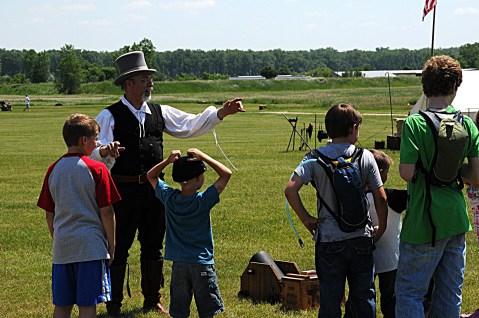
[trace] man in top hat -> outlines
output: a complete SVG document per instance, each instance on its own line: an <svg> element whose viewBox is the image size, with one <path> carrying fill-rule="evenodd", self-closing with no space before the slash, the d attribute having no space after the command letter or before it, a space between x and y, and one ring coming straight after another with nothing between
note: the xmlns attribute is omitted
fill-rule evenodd
<svg viewBox="0 0 479 318"><path fill-rule="evenodd" d="M163 132L175 137L182 138L199 136L211 130L227 116L244 111L240 97L228 101L219 109L209 105L202 113L195 115L181 111L170 106L149 103L154 84L152 76L157 70L148 68L142 51L134 51L120 56L115 60L119 75L114 82L123 89L124 93L120 101L102 110L96 119L102 128L98 138L100 146L93 152L92 157L105 163L111 168L111 173L123 200L114 205L116 220L116 247L115 258L111 267L112 300L106 303L109 317L119 317L123 296L123 288L129 250L133 243L137 230L141 251L140 259L141 265L141 289L144 296L143 311L157 310L164 313L169 313L160 300L160 289L163 285L163 256L161 251L165 232L165 222L164 207L156 197L153 188L148 184L146 173L163 159Z"/></svg>

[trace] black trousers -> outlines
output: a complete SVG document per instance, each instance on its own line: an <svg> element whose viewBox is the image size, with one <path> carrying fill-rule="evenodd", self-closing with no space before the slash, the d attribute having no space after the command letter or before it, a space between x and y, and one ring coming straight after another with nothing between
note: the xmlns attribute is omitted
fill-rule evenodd
<svg viewBox="0 0 479 318"><path fill-rule="evenodd" d="M147 182L143 184L131 182L120 182L116 184L122 200L114 205L116 221L116 240L115 257L112 265L122 265L126 264L129 255L129 251L134 241L137 232L138 230L138 240L140 244L141 252L140 258L147 260L163 260L162 254L163 242L165 231L165 220L164 205L156 198L153 187Z"/></svg>
<svg viewBox="0 0 479 318"><path fill-rule="evenodd" d="M379 286L381 305L381 311L384 317L385 318L395 318L395 305L396 301L395 294L395 285L397 269L392 271L376 274L378 278L379 282Z"/></svg>

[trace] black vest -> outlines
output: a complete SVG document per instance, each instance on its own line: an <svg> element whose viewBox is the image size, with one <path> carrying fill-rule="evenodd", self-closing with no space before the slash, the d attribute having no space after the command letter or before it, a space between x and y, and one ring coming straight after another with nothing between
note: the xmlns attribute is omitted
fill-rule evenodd
<svg viewBox="0 0 479 318"><path fill-rule="evenodd" d="M106 108L113 114L115 125L113 132L114 140L119 141L121 146L126 148L120 154L111 170L111 174L126 175L138 175L147 173L150 168L163 160L163 132L165 125L160 105L147 103L152 115L146 114L144 126L145 130L144 137L141 137L140 125L137 119L126 106L120 101Z"/></svg>

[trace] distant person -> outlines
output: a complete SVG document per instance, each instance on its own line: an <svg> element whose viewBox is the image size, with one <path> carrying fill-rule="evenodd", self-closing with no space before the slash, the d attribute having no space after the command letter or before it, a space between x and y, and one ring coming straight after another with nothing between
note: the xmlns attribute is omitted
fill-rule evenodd
<svg viewBox="0 0 479 318"><path fill-rule="evenodd" d="M217 109L213 106L206 108L202 113L195 115L181 111L170 106L150 103L154 84L152 77L156 70L147 68L143 52L135 51L120 56L115 61L119 74L114 83L124 90L121 100L101 111L97 117L101 130L98 141L102 145L93 152L92 158L102 161L111 167L111 173L123 200L114 205L117 223L116 248L116 256L111 268L112 300L107 303L108 316L120 317L123 298L123 289L129 251L136 237L140 244L141 287L144 298L143 311L157 311L167 314L168 310L161 302L160 288L164 285L162 248L165 231L164 205L155 197L154 190L148 185L146 174L152 167L163 160L163 133L179 138L197 137L209 132L227 116L244 111L240 98L227 101L221 108Z"/></svg>
<svg viewBox="0 0 479 318"><path fill-rule="evenodd" d="M26 106L23 111L29 111L30 109L30 99L27 93L25 96L25 104Z"/></svg>
<svg viewBox="0 0 479 318"><path fill-rule="evenodd" d="M346 281L348 281L349 289L348 305L345 312L352 317L371 318L376 317L376 310L374 280L374 265L373 260L374 240L379 240L386 229L387 213L387 204L380 173L374 158L370 151L364 149L361 157L358 162L362 184L372 192L380 226L374 228L369 218L363 228L350 232L346 232L341 229L337 220L331 213L337 213L339 208L335 198L334 190L324 167L315 160L301 165L295 169L292 177L285 189L285 195L290 205L304 225L316 239L315 254L316 271L318 276L320 288L320 299L319 318L341 318L341 304ZM332 142L317 149L324 156L333 159L342 156L352 157L356 150L355 144L359 138L359 129L362 122L362 115L349 104L338 104L331 107L325 115L325 124L328 135ZM314 182L318 194L317 207L317 217L312 216L306 209L299 194L301 186ZM303 162L310 159L316 159L311 152L303 158ZM333 210L329 212L322 200ZM362 206L358 206L356 210L362 210ZM367 189L360 189L361 194Z"/></svg>
<svg viewBox="0 0 479 318"><path fill-rule="evenodd" d="M79 307L79 316L83 318L96 317L96 305L111 299L109 265L114 258L115 250L115 219L112 204L121 200L107 168L104 164L88 157L96 146L96 140L99 130L99 124L90 116L79 114L74 114L68 117L63 127L63 137L68 149L66 154L49 166L37 204L41 208L45 210L48 228L53 241L52 292L54 308L53 318L70 317L74 303Z"/></svg>
<svg viewBox="0 0 479 318"><path fill-rule="evenodd" d="M225 188L232 173L227 167L199 150L194 148L187 151L188 156L182 157L179 150L172 151L168 158L155 166L148 173L148 179L158 197L165 206L166 224L165 259L173 261L170 288L170 317L189 317L192 295L194 295L199 317L211 317L224 311L224 304L219 290L214 261L214 247L210 216L211 210L220 200L219 196ZM198 192L204 184L204 174L206 167L203 161L212 167L219 177L212 185L202 192ZM181 185L181 190L171 188L168 184L159 178L163 171L168 164L173 164L173 180Z"/></svg>
<svg viewBox="0 0 479 318"><path fill-rule="evenodd" d="M401 177L408 182L408 203L400 237L400 253L396 281L396 317L424 317L423 301L433 277L434 283L428 317L459 317L461 308L465 266L466 246L465 233L471 230L466 203L460 183L454 181L451 185L437 186L432 183L433 179L429 177L432 168L436 144L433 132L425 118L420 114L413 114L406 118L403 127L401 140L399 172ZM452 117L458 111L451 105L462 81L462 72L459 62L447 55L431 57L425 64L422 73L422 89L428 100L428 110L436 116L448 114ZM468 134L460 163L467 157L467 163L463 163L460 172L463 179L473 184L479 184L479 145L478 130L472 120L467 116L463 116L463 127Z"/></svg>

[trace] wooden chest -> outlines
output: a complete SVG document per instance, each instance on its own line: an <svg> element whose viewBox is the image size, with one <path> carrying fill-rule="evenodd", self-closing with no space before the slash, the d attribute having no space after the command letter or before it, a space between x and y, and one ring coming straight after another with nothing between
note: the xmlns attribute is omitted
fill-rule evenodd
<svg viewBox="0 0 479 318"><path fill-rule="evenodd" d="M288 274L282 278L282 294L281 292L282 305L284 309L293 309L304 310L314 308L319 308L320 304L320 299L319 282L315 271L308 271L301 274Z"/></svg>

